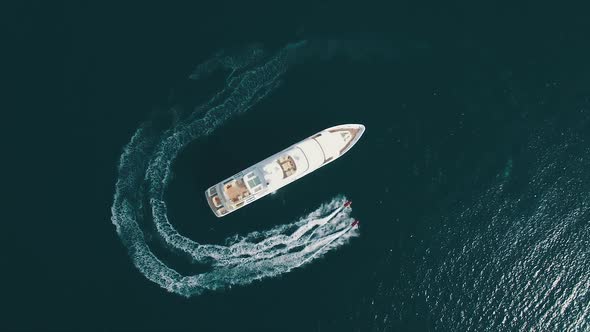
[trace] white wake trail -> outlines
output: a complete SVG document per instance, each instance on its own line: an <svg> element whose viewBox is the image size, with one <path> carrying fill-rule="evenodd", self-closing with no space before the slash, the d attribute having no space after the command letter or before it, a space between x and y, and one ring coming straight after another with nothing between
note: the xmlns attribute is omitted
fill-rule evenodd
<svg viewBox="0 0 590 332"><path fill-rule="evenodd" d="M277 88L283 75L289 66L289 59L297 49L306 46L304 42L288 45L273 55L266 54L261 48L254 46L235 56L219 53L196 68L190 78L198 80L218 70L229 71L224 87L209 100L164 130L157 130L158 123L146 122L138 129L124 149L119 162L119 176L116 184L111 219L134 264L145 277L171 292L186 296L198 295L207 290L214 290L233 285L244 285L260 279L273 277L290 271L345 243L359 233L351 230L350 207L342 207L347 198L339 196L296 221L284 223L278 220L279 225L267 230L253 232L242 236L233 236L225 240L224 244L201 244L180 234L171 223L168 217L165 193L171 177L174 160L187 145L195 140L209 135L229 119L246 111ZM145 238L143 228L149 221L153 222L158 235L171 250L185 254L195 262L209 265L209 271L196 275L183 275L162 261L150 248Z"/></svg>

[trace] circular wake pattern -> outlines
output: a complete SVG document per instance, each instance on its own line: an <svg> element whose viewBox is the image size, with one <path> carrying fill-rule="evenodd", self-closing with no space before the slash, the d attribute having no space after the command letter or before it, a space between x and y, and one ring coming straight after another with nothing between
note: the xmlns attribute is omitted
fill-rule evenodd
<svg viewBox="0 0 590 332"><path fill-rule="evenodd" d="M590 329L590 203L590 152L586 141L575 135L565 135L566 141L552 146L538 140L527 147L535 160L526 171L526 185L522 187L522 180L513 179L513 162L509 160L505 171L498 175L496 182L469 206L461 208L455 217L444 220L443 230L437 239L440 244L427 249L420 271L422 281L418 289L430 308L434 326L438 329L481 331L516 330L527 331L585 331Z"/></svg>
<svg viewBox="0 0 590 332"><path fill-rule="evenodd" d="M260 279L272 277L288 272L347 242L351 237L358 236L358 231L351 226L350 207L342 207L347 198L339 196L322 205L313 212L293 222L276 226L271 229L228 238L223 245L200 244L180 234L168 219L167 208L164 196L171 177L171 166L178 155L190 142L208 135L230 118L245 112L279 86L281 78L286 71L296 51L306 44L302 42L288 45L273 55L268 55L259 47L253 46L236 55L227 55L221 52L197 67L190 78L198 81L219 70L229 72L224 87L209 100L165 129L157 129L163 124L152 121L142 124L125 147L119 162L119 175L116 185L112 210L112 221L120 238L128 250L134 264L144 276L167 290L187 297L233 285L244 285ZM198 264L207 264L210 269L206 272L195 275L183 275L159 259L149 246L144 235L143 227L152 220L158 234L169 249L185 254Z"/></svg>

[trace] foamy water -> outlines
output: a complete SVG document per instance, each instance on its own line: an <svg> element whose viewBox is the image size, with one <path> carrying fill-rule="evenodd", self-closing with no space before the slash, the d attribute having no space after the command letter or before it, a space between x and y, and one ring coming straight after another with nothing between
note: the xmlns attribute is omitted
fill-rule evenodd
<svg viewBox="0 0 590 332"><path fill-rule="evenodd" d="M327 252L338 248L359 234L357 229L351 227L350 207L342 207L346 199L342 194L319 206L316 210L294 221L276 220L273 228L227 238L223 244L207 244L199 243L179 233L168 217L165 195L171 176L173 162L188 144L211 133L233 117L244 113L278 87L296 51L304 46L305 42L288 45L273 55L266 54L260 47L252 46L236 55L229 55L219 52L196 68L189 79L200 80L219 70L225 71L227 75L224 88L203 104L165 129L157 129L160 124L148 121L140 126L124 149L119 162L119 175L116 185L111 219L122 242L128 249L132 262L145 277L168 291L185 296L190 296L234 285L246 285L256 280L278 276L315 260ZM152 222L165 245L175 253L187 255L197 264L207 264L210 269L206 272L195 275L183 275L160 259L149 246L142 228L148 222Z"/></svg>

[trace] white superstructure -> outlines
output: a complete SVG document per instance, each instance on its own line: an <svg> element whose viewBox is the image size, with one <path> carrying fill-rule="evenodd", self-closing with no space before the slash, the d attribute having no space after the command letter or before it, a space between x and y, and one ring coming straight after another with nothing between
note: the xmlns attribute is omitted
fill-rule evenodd
<svg viewBox="0 0 590 332"><path fill-rule="evenodd" d="M216 216L222 217L300 178L340 157L350 149L360 138L365 130L365 126L358 124L347 124L328 128L252 166L209 188L205 193L208 203Z"/></svg>

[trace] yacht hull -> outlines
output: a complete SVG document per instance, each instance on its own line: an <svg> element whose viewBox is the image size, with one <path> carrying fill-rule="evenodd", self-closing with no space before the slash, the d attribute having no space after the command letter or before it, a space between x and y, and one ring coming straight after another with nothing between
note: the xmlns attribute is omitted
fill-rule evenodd
<svg viewBox="0 0 590 332"><path fill-rule="evenodd" d="M334 161L350 150L358 141L364 132L365 126L358 124L346 124L328 128L313 135L259 162L216 184L205 191L205 195L210 208L217 217L222 217L251 203L285 186Z"/></svg>

